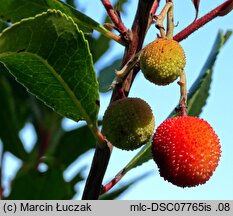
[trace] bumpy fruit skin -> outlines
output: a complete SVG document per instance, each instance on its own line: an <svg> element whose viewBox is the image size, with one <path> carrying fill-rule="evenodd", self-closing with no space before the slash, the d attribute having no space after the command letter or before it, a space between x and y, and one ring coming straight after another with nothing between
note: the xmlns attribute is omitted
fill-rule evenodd
<svg viewBox="0 0 233 216"><path fill-rule="evenodd" d="M176 117L165 120L157 129L153 138L153 142L152 149L153 157L159 168L160 174L164 179L175 185L182 187L191 187L203 184L211 177L217 166L220 158L221 152L219 140L211 126L205 121L199 118L186 116L184 117Z"/></svg>
<svg viewBox="0 0 233 216"><path fill-rule="evenodd" d="M186 62L185 53L183 49L180 44L176 41L171 39L161 39L156 40L149 44L145 47L140 59L140 64L141 70L144 75L146 79L158 85L167 85L176 80L181 74L185 66Z"/></svg>
<svg viewBox="0 0 233 216"><path fill-rule="evenodd" d="M138 148L144 144L149 141L153 134L155 125L154 117L152 111L150 107L144 100L137 98L126 98L117 101L111 104L107 109L104 115L102 125L102 129L103 133L110 142L115 146L121 149L128 150L133 150Z"/></svg>

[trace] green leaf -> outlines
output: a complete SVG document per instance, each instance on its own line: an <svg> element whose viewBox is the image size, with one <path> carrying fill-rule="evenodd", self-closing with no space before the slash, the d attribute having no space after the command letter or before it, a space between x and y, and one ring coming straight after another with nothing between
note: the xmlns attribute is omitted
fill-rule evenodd
<svg viewBox="0 0 233 216"><path fill-rule="evenodd" d="M138 166L139 166L148 161L152 158L152 154L151 149L152 141L148 142L135 156L134 159L129 162L125 167L126 168L124 168L126 172L127 172L132 169L137 167Z"/></svg>
<svg viewBox="0 0 233 216"><path fill-rule="evenodd" d="M63 170L59 167L55 167L49 168L46 172L42 173L38 171L32 167L24 167L19 170L16 176L11 185L11 193L7 199L14 200L59 200L70 199L75 195L75 191L72 185L64 180L63 175Z"/></svg>
<svg viewBox="0 0 233 216"><path fill-rule="evenodd" d="M9 83L9 85L10 85L16 101L15 103L18 103L20 101L25 104L23 105L26 106L27 100L29 98L29 94L22 85L18 83L15 79L9 72L1 62L0 64L0 76L5 77Z"/></svg>
<svg viewBox="0 0 233 216"><path fill-rule="evenodd" d="M109 65L103 69L99 72L98 80L99 84L99 91L101 92L105 92L109 91L112 83L116 75L115 74L115 70L118 69L119 69L121 63L121 59L117 59L110 65Z"/></svg>
<svg viewBox="0 0 233 216"><path fill-rule="evenodd" d="M102 33L98 38L95 38L91 35L87 35L86 38L88 40L91 52L93 57L93 61L96 62L100 59L103 54L110 48L110 38L106 38Z"/></svg>
<svg viewBox="0 0 233 216"><path fill-rule="evenodd" d="M209 91L214 64L221 49L228 39L230 37L231 33L229 30L224 36L222 32L218 33L216 40L207 60L202 70L201 71L199 76L194 83L191 88L189 92L188 99L188 104L189 106L188 111L188 115L199 115L201 112L203 106L204 106L209 95L208 91ZM124 173L126 173L132 169L146 162L152 158L151 149L150 151L152 143L150 142L145 145L137 155L126 165L124 169ZM168 118L174 116L175 112L172 112L169 116Z"/></svg>
<svg viewBox="0 0 233 216"><path fill-rule="evenodd" d="M100 32L105 35L109 36L110 32L105 28L101 25L89 17L70 6L60 1L56 0L4 0L0 0L0 17L5 20L14 23L19 21L24 18L30 17L34 17L36 15L46 11L49 9L54 9L59 10L72 18L74 21L84 33L91 33L93 29L94 29Z"/></svg>
<svg viewBox="0 0 233 216"><path fill-rule="evenodd" d="M28 93L24 87L19 83L15 79L8 71L4 66L4 65L0 63L0 77L3 76L8 81L11 88L11 99L13 99L17 107L14 112L17 117L17 124L18 130L21 130L29 120L33 124L39 138L41 135L41 128L51 134L53 133L56 128L60 127L60 123L62 116L56 113L42 102L32 95Z"/></svg>
<svg viewBox="0 0 233 216"><path fill-rule="evenodd" d="M76 8L76 5L75 0L67 0L65 1L66 3L67 4L75 8Z"/></svg>
<svg viewBox="0 0 233 216"><path fill-rule="evenodd" d="M58 142L58 144L55 149L54 152L49 152L58 162L63 164L66 168L67 167L72 163L81 155L87 151L95 146L96 142L95 138L90 130L88 126L83 126L79 128L71 131L65 132Z"/></svg>
<svg viewBox="0 0 233 216"><path fill-rule="evenodd" d="M98 84L96 78L91 56L87 43L82 33L70 18L58 11L50 10L48 12L38 15L34 18L28 18L12 26L4 31L0 36L0 60L10 72L16 77L17 81L24 85L31 93L35 95L58 113L75 121L82 120L86 120L89 125L95 125L97 120L99 98L98 89ZM15 39L20 37L20 40Z"/></svg>
<svg viewBox="0 0 233 216"><path fill-rule="evenodd" d="M8 26L7 22L4 21L0 19L0 32L2 32L5 28L9 27Z"/></svg>
<svg viewBox="0 0 233 216"><path fill-rule="evenodd" d="M188 102L188 110L187 108L188 115L195 116L199 116L202 111L202 108L205 106L207 98L208 98L209 94L210 85L212 80L213 68L216 61L218 55L221 49L228 39L232 32L228 31L224 36L222 32L219 32L211 52L208 58L199 75L199 76L193 84L189 91Z"/></svg>
<svg viewBox="0 0 233 216"><path fill-rule="evenodd" d="M15 79L8 71L1 62L0 65L0 77L6 80L11 88L11 93L9 98L8 96L8 100L12 100L12 104L15 104L16 108L14 110L15 119L17 119L18 120L14 123L14 127L17 127L17 131L20 131L30 119L31 120L32 115L32 111L37 111L34 109L35 108L30 106L30 100L33 96L27 92L25 88L19 83L15 80ZM43 105L45 107L44 102ZM46 108L50 110L52 109Z"/></svg>
<svg viewBox="0 0 233 216"><path fill-rule="evenodd" d="M30 17L34 17L36 15L46 11L49 9L55 9L65 13L68 15L72 16L79 25L80 29L85 32L88 33L92 32L92 28L88 27L82 20L89 21L86 15L85 15L80 12L75 10L71 7L59 1L55 0L4 0L0 0L0 14L1 18L9 22L10 22L14 23L19 21L24 18ZM90 19L90 23L94 22L95 26L96 24L97 23Z"/></svg>
<svg viewBox="0 0 233 216"><path fill-rule="evenodd" d="M4 148L4 151L8 151L15 155L17 157L23 160L27 160L28 156L18 135L20 128L20 121L17 114L22 110L18 110L18 104L16 104L14 98L15 100L14 95L8 81L2 76L0 76L0 96L1 100L0 107L0 139L2 140Z"/></svg>

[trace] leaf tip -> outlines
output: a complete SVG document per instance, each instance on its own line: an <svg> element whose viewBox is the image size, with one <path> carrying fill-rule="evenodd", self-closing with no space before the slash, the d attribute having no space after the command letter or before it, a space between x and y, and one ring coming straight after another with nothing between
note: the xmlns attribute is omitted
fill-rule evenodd
<svg viewBox="0 0 233 216"><path fill-rule="evenodd" d="M200 0L192 0L193 3L196 11L196 13L194 21L196 21L197 17L198 19L199 10Z"/></svg>

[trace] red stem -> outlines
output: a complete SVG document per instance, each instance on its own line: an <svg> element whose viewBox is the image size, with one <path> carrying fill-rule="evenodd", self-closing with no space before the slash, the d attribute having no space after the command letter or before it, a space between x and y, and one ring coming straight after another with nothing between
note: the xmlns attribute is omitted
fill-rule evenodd
<svg viewBox="0 0 233 216"><path fill-rule="evenodd" d="M187 116L187 107L183 105L184 106L180 106L180 115L183 116Z"/></svg>
<svg viewBox="0 0 233 216"><path fill-rule="evenodd" d="M153 15L155 14L159 6L160 0L155 0L153 4L151 9L150 14Z"/></svg>
<svg viewBox="0 0 233 216"><path fill-rule="evenodd" d="M105 8L110 18L114 24L115 25L115 29L116 29L122 34L120 35L125 35L127 33L128 29L126 28L119 15L114 9L110 1L108 0L101 0L101 1Z"/></svg>
<svg viewBox="0 0 233 216"><path fill-rule="evenodd" d="M232 5L233 1L233 0L227 0L227 1L217 7L202 17L198 19L184 29L176 35L175 35L173 39L177 41L180 41L186 38L195 31L197 30L204 25L209 22L213 19L221 15L222 16L221 12L225 11L229 7Z"/></svg>
<svg viewBox="0 0 233 216"><path fill-rule="evenodd" d="M115 185L120 181L123 176L122 175L118 175L120 176L117 176L114 178L108 183L104 186L103 187L101 191L101 194L103 194L107 192Z"/></svg>

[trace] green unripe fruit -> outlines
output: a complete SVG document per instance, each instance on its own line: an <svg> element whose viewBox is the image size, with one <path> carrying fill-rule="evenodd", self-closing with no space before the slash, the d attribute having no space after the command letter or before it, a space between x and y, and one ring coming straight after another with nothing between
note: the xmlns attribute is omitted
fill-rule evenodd
<svg viewBox="0 0 233 216"><path fill-rule="evenodd" d="M176 41L171 39L161 39L156 40L149 44L145 47L140 59L140 66L145 78L154 83L158 85L165 85L169 84L177 79L181 74L185 66L186 62L185 53L183 49L180 44Z"/></svg>
<svg viewBox="0 0 233 216"><path fill-rule="evenodd" d="M102 129L103 133L110 142L115 146L121 149L128 150L133 150L138 148L144 144L149 141L153 133L155 125L154 117L152 111L150 107L144 100L137 98L125 98L114 102L109 106L105 112L103 119L102 125Z"/></svg>

